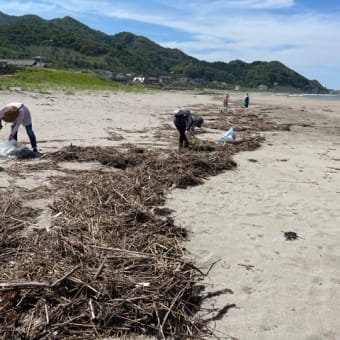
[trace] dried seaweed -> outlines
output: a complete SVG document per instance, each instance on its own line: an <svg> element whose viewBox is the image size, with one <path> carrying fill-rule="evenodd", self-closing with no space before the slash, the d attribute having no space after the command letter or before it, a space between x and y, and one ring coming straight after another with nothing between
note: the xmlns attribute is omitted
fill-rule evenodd
<svg viewBox="0 0 340 340"><path fill-rule="evenodd" d="M67 176L51 178L53 203L49 207L54 218L49 229L30 228L36 221L39 211L23 206L23 197L34 198L34 190L20 196L13 190L0 191L0 203L2 207L0 215L0 318L2 339L66 339L70 338L89 339L113 336L122 337L134 334L143 334L159 338L190 339L204 338L210 331L207 322L219 318L235 305L230 304L221 309L216 316L204 319L198 314L203 300L201 281L205 275L191 260L185 248L187 230L175 225L169 211L162 211L166 193L174 187L182 188L203 183L206 178L237 167L231 156L236 152L258 148L263 138L248 134L241 143L225 145L201 142L193 149L180 152L172 150L150 150L132 147L90 147L70 146L46 155L38 170L57 168L58 162L67 161L83 162L96 161L119 170L113 172L95 171L74 171ZM48 191L37 192L37 198ZM251 117L253 125L257 117Z"/></svg>

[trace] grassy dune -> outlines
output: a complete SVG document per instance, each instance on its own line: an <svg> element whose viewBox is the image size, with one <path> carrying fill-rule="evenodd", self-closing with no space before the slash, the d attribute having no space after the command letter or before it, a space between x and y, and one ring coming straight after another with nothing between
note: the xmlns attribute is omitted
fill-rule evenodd
<svg viewBox="0 0 340 340"><path fill-rule="evenodd" d="M13 87L19 87L25 90L46 90L50 89L71 90L110 90L115 91L119 90L139 92L137 91L143 91L143 87L136 85L129 86L103 78L92 72L88 71L71 71L47 69L42 69L26 68L10 75L0 75L0 89L4 90Z"/></svg>

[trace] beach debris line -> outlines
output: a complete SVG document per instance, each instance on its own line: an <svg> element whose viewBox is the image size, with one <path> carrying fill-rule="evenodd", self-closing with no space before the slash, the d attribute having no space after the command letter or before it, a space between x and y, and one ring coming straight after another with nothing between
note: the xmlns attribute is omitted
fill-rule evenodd
<svg viewBox="0 0 340 340"><path fill-rule="evenodd" d="M213 129L225 131L229 130L232 126L236 134L239 135L242 131L241 138L245 138L250 136L254 136L257 132L270 131L290 131L291 124L285 123L278 123L271 121L261 112L265 111L266 107L262 107L258 113L255 110L245 111L241 108L236 106L232 110L224 111L216 110L215 105L206 105L204 109L205 111L204 115L205 121L204 126ZM196 106L198 107L192 106L194 112L200 112L200 105Z"/></svg>
<svg viewBox="0 0 340 340"><path fill-rule="evenodd" d="M99 162L112 171L96 170L63 170L64 175L50 178L50 186L26 190L13 187L0 191L0 203L2 207L0 214L0 316L1 323L0 337L7 339L25 338L30 339L72 338L87 339L110 337L125 337L135 334L142 334L164 339L200 339L212 333L208 323L221 318L236 304L229 303L219 310L205 311L204 318L200 313L201 303L215 293L204 294L203 278L207 275L195 266L185 248L187 231L175 224L170 212L162 209L167 191L175 187L182 188L199 184L206 178L237 167L231 156L239 151L256 149L264 139L259 135L251 136L251 129L245 129L239 125L244 140L238 144L228 144L200 142L193 149L180 152L172 150L150 150L128 146L116 147L80 147L71 145L56 152L46 154L43 162L27 163L18 162L5 170L17 176L28 171L60 170L59 164L63 162ZM34 227L41 211L25 206L24 199L49 198L52 218L51 225L48 229ZM214 295L232 292L226 288ZM255 117L251 117L252 123L255 128ZM214 119L212 112L209 118Z"/></svg>
<svg viewBox="0 0 340 340"><path fill-rule="evenodd" d="M154 214L152 209L163 206L167 190L174 187L185 187L201 183L202 179L236 167L227 148L213 151L179 152L159 150L154 151L137 148L124 149L70 146L53 153L47 154L44 163L47 169L57 168L59 161L98 161L107 166L118 168L116 172L70 170L69 176L51 178L53 186L49 194L53 194L54 200L50 207L53 217L50 231L29 228L35 221L39 212L22 206L21 200L11 191L0 193L0 202L4 209L0 217L1 251L0 318L4 326L0 332L1 336L14 337L45 338L56 336L62 338L81 336L83 340L97 336L122 336L134 333L182 339L191 336L198 339L209 331L208 322L196 315L203 297L200 282L204 274L190 261L184 245L188 231L175 225L171 216ZM18 224L17 220L27 222Z"/></svg>

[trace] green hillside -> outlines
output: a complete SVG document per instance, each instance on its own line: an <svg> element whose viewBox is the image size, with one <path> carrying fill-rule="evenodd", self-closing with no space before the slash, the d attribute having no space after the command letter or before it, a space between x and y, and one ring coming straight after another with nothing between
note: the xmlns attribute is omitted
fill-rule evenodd
<svg viewBox="0 0 340 340"><path fill-rule="evenodd" d="M116 73L134 73L140 75L154 76L169 75L173 78L185 77L202 80L204 82L219 82L231 86L237 85L248 88L256 88L260 85L266 86L270 89L285 89L313 93L320 93L329 92L317 81L306 78L277 61L267 62L258 61L251 63L235 60L228 63L202 61L187 55L178 49L164 48L145 37L135 35L128 32L122 32L113 36L94 30L70 17L59 19L46 20L34 15L10 16L0 12L0 59L7 59L30 58L42 54L48 58L49 66L58 69L97 69L106 70Z"/></svg>

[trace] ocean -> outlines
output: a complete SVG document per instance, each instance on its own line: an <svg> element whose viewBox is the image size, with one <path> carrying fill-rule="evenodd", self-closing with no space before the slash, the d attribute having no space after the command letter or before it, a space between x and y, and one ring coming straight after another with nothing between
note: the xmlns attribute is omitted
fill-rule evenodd
<svg viewBox="0 0 340 340"><path fill-rule="evenodd" d="M282 93L278 93L276 94L272 94L275 95L279 96L296 97L301 97L315 99L340 100L340 95L338 94L292 94Z"/></svg>

